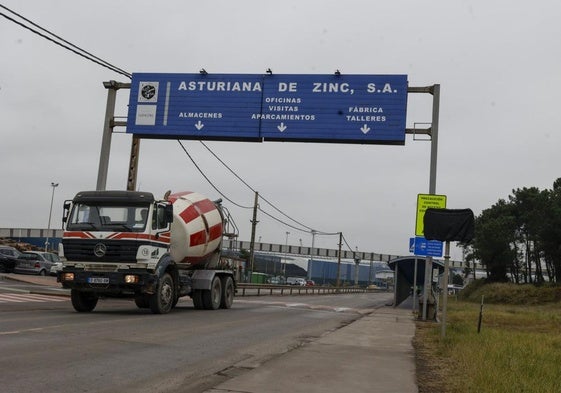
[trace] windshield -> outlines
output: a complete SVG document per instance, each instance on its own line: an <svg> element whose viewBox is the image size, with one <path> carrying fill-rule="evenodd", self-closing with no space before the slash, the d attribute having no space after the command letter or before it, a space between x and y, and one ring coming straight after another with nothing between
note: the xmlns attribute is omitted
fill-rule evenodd
<svg viewBox="0 0 561 393"><path fill-rule="evenodd" d="M145 230L148 217L149 205L145 204L131 205L94 204L76 203L73 207L67 225L67 230L107 231L143 232Z"/></svg>

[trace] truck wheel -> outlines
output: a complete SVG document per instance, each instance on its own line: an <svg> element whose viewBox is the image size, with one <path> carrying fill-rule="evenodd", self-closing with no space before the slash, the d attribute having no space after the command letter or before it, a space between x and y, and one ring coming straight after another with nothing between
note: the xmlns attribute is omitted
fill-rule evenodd
<svg viewBox="0 0 561 393"><path fill-rule="evenodd" d="M165 314L171 311L172 307L175 297L174 285L172 277L166 272L158 281L157 291L149 297L149 305L152 313L157 314Z"/></svg>
<svg viewBox="0 0 561 393"><path fill-rule="evenodd" d="M137 307L141 309L149 308L149 300L148 295L142 294L140 295L136 295L134 300Z"/></svg>
<svg viewBox="0 0 561 393"><path fill-rule="evenodd" d="M192 297L194 308L200 310L204 309L204 307L202 299L202 291L200 290L193 290L191 297Z"/></svg>
<svg viewBox="0 0 561 393"><path fill-rule="evenodd" d="M221 303L222 291L221 279L217 276L215 276L211 284L211 290L202 290L202 297L204 309L211 310L215 310L219 308Z"/></svg>
<svg viewBox="0 0 561 393"><path fill-rule="evenodd" d="M90 312L96 307L98 300L98 296L93 293L83 292L79 291L75 289L71 289L71 301L74 308L77 312Z"/></svg>
<svg viewBox="0 0 561 393"><path fill-rule="evenodd" d="M232 278L230 276L222 277L222 297L220 307L224 309L228 309L232 306L234 298L234 286Z"/></svg>

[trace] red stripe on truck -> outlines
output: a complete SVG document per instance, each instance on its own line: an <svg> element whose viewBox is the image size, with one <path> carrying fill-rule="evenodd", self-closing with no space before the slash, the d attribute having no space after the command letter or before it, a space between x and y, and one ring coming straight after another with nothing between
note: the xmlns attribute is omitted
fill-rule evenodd
<svg viewBox="0 0 561 393"><path fill-rule="evenodd" d="M190 235L190 247L196 246L203 245L207 243L207 234L205 230L202 230L197 232ZM209 231L208 242L211 242L221 237L222 235L222 224L217 224L212 226Z"/></svg>
<svg viewBox="0 0 561 393"><path fill-rule="evenodd" d="M179 215L185 223L188 223L194 220L201 215L199 213L197 210L194 205L190 205L189 207L182 211Z"/></svg>
<svg viewBox="0 0 561 393"><path fill-rule="evenodd" d="M212 241L216 239L221 237L223 232L222 223L220 223L211 227L209 233L210 233L210 237L209 241Z"/></svg>
<svg viewBox="0 0 561 393"><path fill-rule="evenodd" d="M186 224L194 220L198 217L212 211L217 209L215 205L212 201L206 199L195 203L191 205L180 213L179 215Z"/></svg>
<svg viewBox="0 0 561 393"><path fill-rule="evenodd" d="M67 231L69 232L64 232L63 235L64 238L74 238L91 239L95 238L91 233L87 232L71 231Z"/></svg>
<svg viewBox="0 0 561 393"><path fill-rule="evenodd" d="M207 237L205 229L201 231L197 232L190 235L190 244L188 244L192 247L201 245L206 244Z"/></svg>
<svg viewBox="0 0 561 393"><path fill-rule="evenodd" d="M204 214L217 209L216 205L211 201L208 199L204 199L193 204L197 207L201 214Z"/></svg>

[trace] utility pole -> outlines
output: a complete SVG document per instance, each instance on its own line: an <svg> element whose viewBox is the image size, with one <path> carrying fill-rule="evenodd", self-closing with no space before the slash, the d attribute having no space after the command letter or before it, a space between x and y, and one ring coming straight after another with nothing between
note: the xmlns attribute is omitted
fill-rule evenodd
<svg viewBox="0 0 561 393"><path fill-rule="evenodd" d="M137 182L138 167L138 163L140 151L140 138L133 136L131 144L131 148L129 164L129 169L127 181L127 191L135 191Z"/></svg>
<svg viewBox="0 0 561 393"><path fill-rule="evenodd" d="M360 258L355 254L354 258L355 266L355 272L354 283L355 287L358 287L359 276Z"/></svg>
<svg viewBox="0 0 561 393"><path fill-rule="evenodd" d="M286 279L286 267L288 256L287 258L288 248L288 237L290 233L289 231L286 231L286 236L285 249L284 258L285 260L283 268L282 269L281 268L283 277Z"/></svg>
<svg viewBox="0 0 561 393"><path fill-rule="evenodd" d="M258 193L259 192L255 191L254 205L253 210L253 219L251 220L252 226L250 245L249 264L250 268L249 277L249 283L251 280L254 268L254 254L255 242L256 226L258 222L257 219L258 197Z"/></svg>
<svg viewBox="0 0 561 393"><path fill-rule="evenodd" d="M338 261L337 267L336 282L336 287L339 288L340 286L340 266L341 262L342 242L342 232L339 232L339 238Z"/></svg>
<svg viewBox="0 0 561 393"><path fill-rule="evenodd" d="M312 240L310 252L310 261L308 271L308 279L311 279L311 273L313 262L314 247L315 241L315 235L318 232L312 229L311 232L312 236Z"/></svg>

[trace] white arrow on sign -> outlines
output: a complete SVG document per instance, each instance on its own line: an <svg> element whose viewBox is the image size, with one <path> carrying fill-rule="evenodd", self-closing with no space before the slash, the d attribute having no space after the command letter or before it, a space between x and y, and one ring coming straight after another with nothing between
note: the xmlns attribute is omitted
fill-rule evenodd
<svg viewBox="0 0 561 393"><path fill-rule="evenodd" d="M287 125L286 127L282 121L281 123L278 127L277 125L277 129L281 132L283 132L287 129Z"/></svg>
<svg viewBox="0 0 561 393"><path fill-rule="evenodd" d="M196 129L200 131L204 126L204 125L199 119L198 123L195 124L195 127L198 128Z"/></svg>
<svg viewBox="0 0 561 393"><path fill-rule="evenodd" d="M360 129L364 134L367 134L371 129L366 125L368 124L364 124Z"/></svg>

